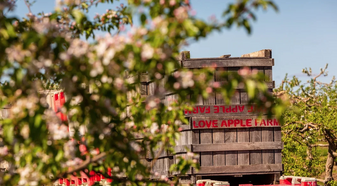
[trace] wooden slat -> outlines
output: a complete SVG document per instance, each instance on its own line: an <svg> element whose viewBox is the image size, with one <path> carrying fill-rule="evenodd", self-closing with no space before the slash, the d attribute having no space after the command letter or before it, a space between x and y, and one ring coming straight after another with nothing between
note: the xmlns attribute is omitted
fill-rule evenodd
<svg viewBox="0 0 337 186"><path fill-rule="evenodd" d="M205 144L209 146L212 146L212 130L201 130L200 133L200 144ZM212 164L212 152L201 152L200 155L201 166L211 166Z"/></svg>
<svg viewBox="0 0 337 186"><path fill-rule="evenodd" d="M192 145L178 145L174 147L175 152L178 153L185 153L192 150Z"/></svg>
<svg viewBox="0 0 337 186"><path fill-rule="evenodd" d="M255 174L261 172L273 172L282 171L282 164L262 164L258 165L236 165L216 166L218 167L213 166L205 167L201 166L199 171L196 171L196 174L203 174L222 173L253 173Z"/></svg>
<svg viewBox="0 0 337 186"><path fill-rule="evenodd" d="M268 89L272 89L275 88L275 82L273 81L272 81L265 82L266 85ZM245 88L244 84L240 83L241 84L238 84L236 88L237 90L241 90L245 89ZM225 86L227 83L228 82L220 82L220 86Z"/></svg>
<svg viewBox="0 0 337 186"><path fill-rule="evenodd" d="M254 115L258 114L252 111L254 111L254 106L242 105L195 105L191 111L185 110L184 115L185 113L186 117L193 116L202 116L206 117L210 115L214 116L218 115L222 116L227 115Z"/></svg>
<svg viewBox="0 0 337 186"><path fill-rule="evenodd" d="M228 147L228 144L232 144L236 142L237 142L237 129L225 129L225 144L222 145ZM238 156L237 151L228 151L230 152L226 152L226 165L237 165L237 160Z"/></svg>
<svg viewBox="0 0 337 186"><path fill-rule="evenodd" d="M244 54L240 57L262 57L271 58L272 56L272 50L270 49L265 49L258 51L247 54Z"/></svg>
<svg viewBox="0 0 337 186"><path fill-rule="evenodd" d="M215 117L192 117L192 128L195 129L212 129L227 128L225 129L234 128L244 128L265 127L280 127L280 126L279 122L275 119L258 118L258 116L228 116L223 118Z"/></svg>
<svg viewBox="0 0 337 186"><path fill-rule="evenodd" d="M141 74L140 77L140 82L145 83L151 82L150 81L150 79L148 74Z"/></svg>
<svg viewBox="0 0 337 186"><path fill-rule="evenodd" d="M275 142L279 142L283 141L281 139L281 128L274 128L274 140ZM281 150L276 150L274 151L275 153L275 164L279 164L282 163L282 155Z"/></svg>
<svg viewBox="0 0 337 186"><path fill-rule="evenodd" d="M247 92L241 90L240 92L240 96L241 100L240 103L241 105L248 104L249 99L248 96Z"/></svg>
<svg viewBox="0 0 337 186"><path fill-rule="evenodd" d="M249 136L249 129L242 128L244 129L237 129L238 141L238 143L242 143L246 142L248 143L250 141ZM249 152L248 150L246 151L239 151L238 154L238 165L249 165Z"/></svg>
<svg viewBox="0 0 337 186"><path fill-rule="evenodd" d="M274 150L263 150L262 153L262 163L265 164L273 164L275 163ZM274 138L274 129L272 128L263 128L262 131L262 142L273 142Z"/></svg>
<svg viewBox="0 0 337 186"><path fill-rule="evenodd" d="M224 138L225 136L225 130L223 129L214 129L213 132L213 145L216 144L224 144L225 140ZM225 165L225 152L213 152L213 166L221 166Z"/></svg>
<svg viewBox="0 0 337 186"><path fill-rule="evenodd" d="M267 82L271 82L273 80L272 75L272 67L264 67L264 71L267 78L266 79Z"/></svg>
<svg viewBox="0 0 337 186"><path fill-rule="evenodd" d="M218 144L211 144L213 145L206 144L192 145L193 152L204 152L223 151L243 151L252 150L256 151L261 150L265 150L282 149L283 147L282 142L242 142L238 143L232 142L228 142L230 143Z"/></svg>
<svg viewBox="0 0 337 186"><path fill-rule="evenodd" d="M150 82L148 85L148 95L155 95L155 83L154 82Z"/></svg>
<svg viewBox="0 0 337 186"><path fill-rule="evenodd" d="M210 67L215 65L218 67L232 67L253 66L273 66L274 64L274 60L270 58L262 58L258 57L256 58L212 58L190 59L182 61L182 66L186 68L197 68Z"/></svg>
<svg viewBox="0 0 337 186"><path fill-rule="evenodd" d="M208 95L210 96L208 98L204 98L203 101L203 105L215 105L215 95L216 94L212 93Z"/></svg>
<svg viewBox="0 0 337 186"><path fill-rule="evenodd" d="M261 142L262 140L262 129L260 128L250 128L250 142ZM261 164L262 162L262 157L261 150L255 150L250 152L250 164L254 165L255 164Z"/></svg>
<svg viewBox="0 0 337 186"><path fill-rule="evenodd" d="M147 84L142 83L140 87L140 94L143 95L148 95L148 91L146 90L148 89Z"/></svg>

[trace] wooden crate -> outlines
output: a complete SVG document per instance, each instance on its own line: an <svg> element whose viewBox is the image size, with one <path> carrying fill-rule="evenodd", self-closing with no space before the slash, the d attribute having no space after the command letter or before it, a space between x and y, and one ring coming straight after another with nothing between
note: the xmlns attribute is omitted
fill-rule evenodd
<svg viewBox="0 0 337 186"><path fill-rule="evenodd" d="M182 183L195 183L196 179L204 177L225 175L230 176L255 175L279 175L283 169L282 165L281 152L283 145L281 138L281 133L280 126L276 119L265 119L259 120L255 113L251 113L252 107L248 106L248 96L242 85L239 85L234 95L230 101L230 105L225 105L225 102L220 94L214 94L205 99L200 96L192 112L184 112L189 121L188 125L182 125L181 137L176 142L175 150L176 154L170 154L164 151L156 163L153 167L153 171L165 175L171 176L179 174L178 172L168 172L170 165L177 162L179 156L185 156L188 150L198 154L198 160L201 166L199 171L193 169L189 170L186 176L182 177ZM271 50L262 50L257 52L246 54L241 57L230 57L230 55L226 55L219 58L202 58L188 59L189 52L182 52L180 58L180 64L184 67L190 69L203 68L209 66L216 67L214 71L214 81L221 83L227 81L219 75L224 71L236 73L242 68L247 67L252 70L257 71L266 75L266 83L270 92L274 87L274 81L272 81L272 66L274 66L274 60L271 54ZM161 85L156 85L152 82L145 75L141 77L141 94L148 96L154 95ZM178 98L173 94L167 92L163 94L162 100L167 106ZM153 157L146 157L151 162Z"/></svg>
<svg viewBox="0 0 337 186"><path fill-rule="evenodd" d="M281 156L281 151L283 147L281 140L281 132L279 123L274 119L259 120L253 113L249 112L251 108L247 106L248 98L247 93L239 86L230 102L230 105L226 105L221 95L217 94L213 95L206 99L199 100L192 112L186 113L186 116L190 117L189 132L192 132L191 139L186 139L192 141L190 148L192 152L199 154L200 171L192 170L191 176L231 175L272 174L278 174L283 170ZM214 81L222 82L227 81L218 75L223 71L236 72L244 67L248 67L266 75L266 83L271 92L274 87L274 83L272 80L272 68L274 61L271 57L271 50L264 50L245 55L240 58L212 58L190 59L182 59L181 64L186 68L201 68L207 66L216 66L214 73Z"/></svg>

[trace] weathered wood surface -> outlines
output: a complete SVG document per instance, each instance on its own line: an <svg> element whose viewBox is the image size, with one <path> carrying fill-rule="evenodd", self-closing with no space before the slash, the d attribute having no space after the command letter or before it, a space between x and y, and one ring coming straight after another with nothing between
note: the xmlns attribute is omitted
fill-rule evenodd
<svg viewBox="0 0 337 186"><path fill-rule="evenodd" d="M275 149L282 149L282 145L281 148L277 148L271 149L273 148L266 150L262 150L262 156L263 164L273 164L275 163L274 150ZM264 143L273 142L274 138L274 129L272 128L263 128L262 131L262 140ZM277 143L281 143L279 142L274 142Z"/></svg>
<svg viewBox="0 0 337 186"><path fill-rule="evenodd" d="M274 61L272 58L256 57L253 58L249 57L248 58L244 57L233 57L231 58L195 58L189 59L182 61L182 66L186 68L201 68L214 66L219 67L235 67L254 66L274 66Z"/></svg>
<svg viewBox="0 0 337 186"><path fill-rule="evenodd" d="M254 107L248 105L248 96L244 89L244 84L239 84L236 88L236 92L227 105L226 102L221 94L210 94L208 98L203 98L199 96L196 104L191 111L183 111L190 123L186 125L178 124L182 129L180 138L176 140L175 154L162 154L159 159L168 159L173 158L172 162L177 162L180 156L185 156L188 151L192 151L198 155L198 160L202 168L198 173L194 170L189 170L190 180L198 176L213 175L260 174L273 174L282 171L281 150L283 147L279 122L275 118L269 119L266 118L263 111L254 112ZM266 85L271 92L275 85L272 79L272 68L274 61L271 57L271 50L264 50L247 55L241 58L229 58L229 56L217 58L189 59L189 52L182 53L179 59L182 66L189 69L211 66L215 67L213 81L219 82L221 86L225 86L229 79L222 76L223 72L236 73L243 67L247 67L253 71L258 71L266 76ZM145 76L140 76L140 81L147 86L142 92L146 92L147 95L154 95L155 91L158 91L153 83ZM174 100L170 92L165 92L163 95L163 100L166 105L170 105ZM165 170L165 161L161 165L155 169L157 170L161 169ZM157 86L164 86L163 82ZM257 116L262 113L262 117ZM171 173L175 175L180 173Z"/></svg>
<svg viewBox="0 0 337 186"><path fill-rule="evenodd" d="M270 49L264 49L262 50L246 54L244 54L240 57L262 57L271 58L272 56L272 50Z"/></svg>
<svg viewBox="0 0 337 186"><path fill-rule="evenodd" d="M249 130L248 128L245 128L241 129L237 129L238 143L239 144L246 143L244 142L249 143ZM250 164L249 159L249 150L251 149L246 149L248 150L243 150L238 152L238 165L248 165Z"/></svg>
<svg viewBox="0 0 337 186"><path fill-rule="evenodd" d="M212 130L200 130L200 144L203 144L207 146L212 146ZM201 161L200 165L203 166L212 166L212 152L201 152L200 155L200 161Z"/></svg>
<svg viewBox="0 0 337 186"><path fill-rule="evenodd" d="M255 107L253 106L246 105L242 104L241 106L240 101L239 99L238 101L239 104L235 105L195 105L192 110L185 110L184 113L186 117L197 116L208 116L213 115L211 116L222 115L220 116L229 115L254 115L261 114L261 112L255 112Z"/></svg>
<svg viewBox="0 0 337 186"><path fill-rule="evenodd" d="M260 128L250 128L250 142L262 142L262 129ZM262 164L262 155L261 150L258 150L250 152L250 164L254 165L255 164Z"/></svg>
<svg viewBox="0 0 337 186"><path fill-rule="evenodd" d="M221 117L223 118L215 117L192 117L192 129L207 129L228 128L245 128L264 127L280 127L280 125L278 121L274 118L275 119L268 119L264 117L260 118L257 116L228 116L226 117Z"/></svg>
<svg viewBox="0 0 337 186"><path fill-rule="evenodd" d="M225 152L217 151L213 151L213 166L222 166L226 165L226 161L225 161L226 156ZM224 129L214 129L213 132L213 145L223 145L225 141ZM193 149L194 152L197 152L197 150ZM197 146L204 145L202 144L198 145L195 146Z"/></svg>
<svg viewBox="0 0 337 186"><path fill-rule="evenodd" d="M281 139L281 128L274 128L274 140L275 142L279 142L283 141ZM276 150L274 151L275 155L275 164L281 164L282 162L282 155L281 150Z"/></svg>
<svg viewBox="0 0 337 186"><path fill-rule="evenodd" d="M227 146L228 144L232 144L237 142L237 129L225 129L225 144L222 146ZM237 165L237 151L229 151L227 152L226 153L226 165ZM237 146L236 144L235 146Z"/></svg>
<svg viewBox="0 0 337 186"><path fill-rule="evenodd" d="M257 173L262 172L267 174L271 172L283 171L282 170L282 164L261 164L257 165L232 165L220 166L216 166L200 167L200 171L194 170L193 169L193 173L196 174L203 174L222 173Z"/></svg>
<svg viewBox="0 0 337 186"><path fill-rule="evenodd" d="M213 143L212 145L206 144L200 144L192 145L193 152L204 152L223 151L237 151L258 150L267 150L282 149L283 147L283 143L281 142L238 142L240 143L234 142L230 142L226 143L218 144ZM233 130L233 132L228 134L228 132L225 134L229 135L228 140L234 141L234 139L236 134ZM232 130L234 129L229 129Z"/></svg>

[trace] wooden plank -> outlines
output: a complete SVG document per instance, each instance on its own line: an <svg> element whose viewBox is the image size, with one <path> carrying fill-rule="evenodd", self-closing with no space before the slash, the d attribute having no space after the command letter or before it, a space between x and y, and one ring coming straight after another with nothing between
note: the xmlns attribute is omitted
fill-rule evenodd
<svg viewBox="0 0 337 186"><path fill-rule="evenodd" d="M270 49L265 49L258 51L247 54L242 55L241 57L262 57L271 58L272 56L272 50Z"/></svg>
<svg viewBox="0 0 337 186"><path fill-rule="evenodd" d="M223 118L215 117L192 117L192 129L211 129L228 128L226 129L233 128L244 128L265 127L280 127L280 125L277 119L268 119L264 117L260 118L257 116L228 116Z"/></svg>
<svg viewBox="0 0 337 186"><path fill-rule="evenodd" d="M262 163L265 164L273 164L275 163L274 150L263 150L262 153ZM263 128L262 131L262 142L273 142L274 140L274 129L272 128Z"/></svg>
<svg viewBox="0 0 337 186"><path fill-rule="evenodd" d="M176 154L180 153L184 153L188 152L192 150L192 145L191 144L189 145L177 145L174 147L175 153L178 153Z"/></svg>
<svg viewBox="0 0 337 186"><path fill-rule="evenodd" d="M273 78L272 77L272 67L264 67L264 71L266 76L266 81L268 82L272 82Z"/></svg>
<svg viewBox="0 0 337 186"><path fill-rule="evenodd" d="M222 173L224 172L229 173L253 173L255 174L261 172L265 172L265 173L269 172L273 172L282 171L282 164L261 164L259 165L233 165L219 166L215 167L215 166L204 167L200 167L200 169L199 171L195 171L197 175L198 174L203 174Z"/></svg>
<svg viewBox="0 0 337 186"><path fill-rule="evenodd" d="M148 95L155 95L155 83L154 82L150 82L148 85Z"/></svg>
<svg viewBox="0 0 337 186"><path fill-rule="evenodd" d="M253 71L257 71L258 73L265 74L264 71L264 67L258 67L255 66L251 67L252 72Z"/></svg>
<svg viewBox="0 0 337 186"><path fill-rule="evenodd" d="M262 129L260 128L250 128L250 142L261 142L262 140ZM257 164L261 164L262 162L262 157L261 150L255 150L250 152L250 164L252 165Z"/></svg>
<svg viewBox="0 0 337 186"><path fill-rule="evenodd" d="M149 83L150 82L150 78L148 74L141 74L140 77L140 82L145 83Z"/></svg>
<svg viewBox="0 0 337 186"><path fill-rule="evenodd" d="M194 152L204 152L223 151L235 151L260 150L267 150L280 149L284 148L282 142L242 142L238 143L234 142L227 142L229 143L219 144L211 144L213 145L205 144L196 144L192 145L193 151ZM227 138L229 137L224 137Z"/></svg>
<svg viewBox="0 0 337 186"><path fill-rule="evenodd" d="M282 142L281 135L281 128L274 128L274 141L277 142ZM275 155L275 164L283 163L282 162L282 155L281 150L276 150L274 151Z"/></svg>
<svg viewBox="0 0 337 186"><path fill-rule="evenodd" d="M225 136L225 130L223 129L214 129L213 132L213 144L224 144L225 140L224 138ZM213 152L213 166L221 166L225 165L225 152Z"/></svg>
<svg viewBox="0 0 337 186"><path fill-rule="evenodd" d="M201 130L200 133L200 144L207 144L209 146L213 146L209 144L212 144L212 130ZM212 164L212 152L201 152L200 155L201 166L211 166Z"/></svg>
<svg viewBox="0 0 337 186"><path fill-rule="evenodd" d="M212 93L208 95L210 96L208 98L204 98L203 101L203 105L215 105L215 95L216 94Z"/></svg>
<svg viewBox="0 0 337 186"><path fill-rule="evenodd" d="M232 97L230 103L232 105L240 105L240 92L238 91L236 91Z"/></svg>
<svg viewBox="0 0 337 186"><path fill-rule="evenodd" d="M253 66L273 66L274 64L274 60L270 58L263 58L259 57L253 58L248 57L250 58L201 58L199 59L195 58L182 61L182 66L186 68L199 68L216 66L219 67L232 67Z"/></svg>
<svg viewBox="0 0 337 186"><path fill-rule="evenodd" d="M276 88L275 87L275 82L273 81L269 81L271 82L265 82L266 85L268 89ZM241 90L245 89L245 88L244 84L241 83L237 85L236 89ZM228 83L226 82L219 82L220 84L220 86L224 86Z"/></svg>
<svg viewBox="0 0 337 186"><path fill-rule="evenodd" d="M222 115L220 116L229 115L250 115L254 114L256 115L255 111L254 113L255 108L254 106L242 105L195 105L191 111L187 110L184 111L184 115L185 113L186 117L195 116L206 116L213 115L211 116Z"/></svg>
<svg viewBox="0 0 337 186"><path fill-rule="evenodd" d="M238 141L238 145L245 142L249 142L250 141L249 136L249 129L244 128L242 129L237 129ZM248 150L246 151L239 151L238 154L238 165L249 165L249 152Z"/></svg>
<svg viewBox="0 0 337 186"><path fill-rule="evenodd" d="M147 84L143 83L142 83L140 87L140 94L143 95L148 95L147 86Z"/></svg>
<svg viewBox="0 0 337 186"><path fill-rule="evenodd" d="M240 90L240 97L241 99L240 104L243 105L248 104L249 99L248 96L247 92L246 92L242 90Z"/></svg>
<svg viewBox="0 0 337 186"><path fill-rule="evenodd" d="M236 144L236 146L238 146L236 142L237 142L237 129L225 129L225 144L222 145L228 147L228 144ZM226 152L226 165L237 165L237 160L238 156L237 151L228 151L230 152Z"/></svg>

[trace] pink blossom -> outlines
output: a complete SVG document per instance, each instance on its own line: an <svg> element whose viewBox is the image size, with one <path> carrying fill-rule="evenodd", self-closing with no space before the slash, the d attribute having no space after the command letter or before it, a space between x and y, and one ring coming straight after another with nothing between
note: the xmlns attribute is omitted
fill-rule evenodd
<svg viewBox="0 0 337 186"><path fill-rule="evenodd" d="M176 0L170 0L169 4L171 5L169 6L174 6L176 4Z"/></svg>
<svg viewBox="0 0 337 186"><path fill-rule="evenodd" d="M176 19L180 22L181 22L188 18L188 16L187 7L180 7L174 10L174 15Z"/></svg>
<svg viewBox="0 0 337 186"><path fill-rule="evenodd" d="M243 67L245 68L240 69L238 72L239 75L244 76L249 75L251 71L248 67Z"/></svg>
<svg viewBox="0 0 337 186"><path fill-rule="evenodd" d="M6 156L8 153L8 147L6 146L2 147L0 147L0 155L2 156Z"/></svg>

